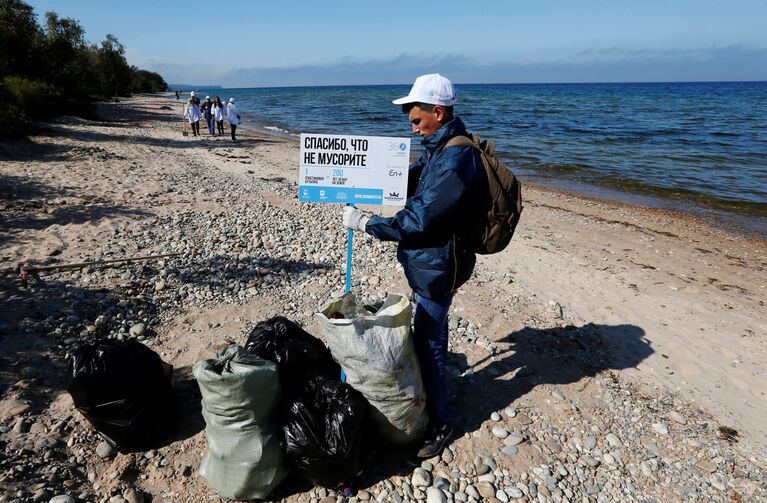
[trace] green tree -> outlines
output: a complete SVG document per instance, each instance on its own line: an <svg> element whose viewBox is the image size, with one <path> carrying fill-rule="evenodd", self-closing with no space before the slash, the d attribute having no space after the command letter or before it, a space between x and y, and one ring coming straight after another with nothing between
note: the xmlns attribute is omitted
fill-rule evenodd
<svg viewBox="0 0 767 503"><path fill-rule="evenodd" d="M42 70L39 65L39 43L41 36L41 30L35 18L33 7L19 0L0 0L0 76L15 75L21 75L36 78Z"/></svg>
<svg viewBox="0 0 767 503"><path fill-rule="evenodd" d="M125 47L110 33L100 45L86 43L84 30L76 19L62 18L55 12L46 12L44 26L38 24L33 7L21 0L0 0L0 95L6 99L6 112L15 117L15 121L0 121L0 137L24 134L25 129L31 125L28 119L44 119L56 114L74 113L87 116L92 113L90 103L93 99L124 95L131 90L138 92L158 92L166 90L167 85L160 75L129 66L125 57Z"/></svg>
<svg viewBox="0 0 767 503"><path fill-rule="evenodd" d="M125 95L130 84L131 70L124 56L125 52L124 47L113 34L107 34L105 39L98 48L96 54L96 68L95 68L97 79L100 83L100 90L103 97Z"/></svg>
<svg viewBox="0 0 767 503"><path fill-rule="evenodd" d="M97 89L93 84L94 75L88 52L89 50L84 38L84 31L77 20L69 18L60 18L55 12L47 12L43 43L44 47L43 56L44 66L47 73L45 77L47 82L60 89L65 95L73 98L78 95L87 96Z"/></svg>
<svg viewBox="0 0 767 503"><path fill-rule="evenodd" d="M140 69L134 66L131 66L132 77L131 80L131 90L135 93L146 93L163 92L167 90L168 86L164 79L157 73Z"/></svg>

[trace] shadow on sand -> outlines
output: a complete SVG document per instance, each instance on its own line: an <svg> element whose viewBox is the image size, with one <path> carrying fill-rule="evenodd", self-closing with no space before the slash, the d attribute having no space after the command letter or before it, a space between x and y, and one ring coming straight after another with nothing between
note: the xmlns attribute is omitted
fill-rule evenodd
<svg viewBox="0 0 767 503"><path fill-rule="evenodd" d="M588 324L581 327L570 326L545 329L526 328L509 334L499 341L499 346L509 345L493 357L489 356L469 366L463 354L451 353L448 358L448 368L454 376L450 378L451 404L450 414L457 429L462 433L475 431L496 411L502 411L537 386L575 383L584 378L593 376L605 370L617 370L634 367L653 353L642 329L633 325L604 325ZM381 448L367 459L365 471L355 485L360 488L367 488L392 476L409 474L420 462L415 455L415 450L389 450Z"/></svg>
<svg viewBox="0 0 767 503"><path fill-rule="evenodd" d="M0 246L5 246L25 240L24 232L30 230L41 230L54 225L80 224L98 221L105 218L121 217L138 218L144 217L149 214L140 208L97 201L89 201L84 204L70 201L66 203L66 198L79 196L70 190L42 183L33 179L19 176L0 174L0 204L4 208L0 220ZM64 199L52 205L50 201Z"/></svg>
<svg viewBox="0 0 767 503"><path fill-rule="evenodd" d="M581 327L570 326L545 329L526 328L509 334L499 341L499 346L508 346L493 357L487 357L469 366L463 354L450 353L447 365L453 376L450 380L451 400L451 416L460 433L476 431L495 411L501 411L539 385L560 385L573 383L607 370L618 370L636 366L653 352L642 329L633 325L606 325L588 324ZM353 483L355 489L365 489L391 477L408 475L421 463L416 457L416 449L393 449L370 443L362 450L367 453L362 474ZM312 489L296 476L282 484L272 497L277 499Z"/></svg>

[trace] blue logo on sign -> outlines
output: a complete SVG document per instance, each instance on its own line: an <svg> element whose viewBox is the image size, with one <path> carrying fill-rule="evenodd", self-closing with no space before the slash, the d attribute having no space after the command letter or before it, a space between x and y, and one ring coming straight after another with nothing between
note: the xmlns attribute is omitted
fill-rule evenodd
<svg viewBox="0 0 767 503"><path fill-rule="evenodd" d="M405 143L400 143L399 147L400 151L405 151L407 147Z"/></svg>
<svg viewBox="0 0 767 503"><path fill-rule="evenodd" d="M350 201L358 200L367 204L383 204L384 194L381 189L349 188L323 187L310 186L312 187L299 187L299 194L302 194L301 200L311 202L339 202L346 203Z"/></svg>

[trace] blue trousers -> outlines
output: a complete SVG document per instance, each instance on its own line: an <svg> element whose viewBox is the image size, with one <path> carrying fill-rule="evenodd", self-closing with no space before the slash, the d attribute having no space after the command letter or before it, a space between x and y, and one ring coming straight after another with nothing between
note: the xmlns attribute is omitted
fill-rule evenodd
<svg viewBox="0 0 767 503"><path fill-rule="evenodd" d="M445 362L448 346L448 319L449 309L453 298L452 294L439 300L434 300L415 294L416 301L413 337L416 354L420 365L422 377L426 393L426 402L427 410L433 423L447 423L448 395L448 379Z"/></svg>
<svg viewBox="0 0 767 503"><path fill-rule="evenodd" d="M215 121L212 115L211 117L206 119L206 121L208 125L209 132L211 135L215 133L215 127L214 129Z"/></svg>

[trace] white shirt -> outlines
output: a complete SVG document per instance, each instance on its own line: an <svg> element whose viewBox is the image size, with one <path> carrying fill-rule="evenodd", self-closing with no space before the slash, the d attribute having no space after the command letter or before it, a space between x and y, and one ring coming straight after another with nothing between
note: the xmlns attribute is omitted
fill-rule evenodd
<svg viewBox="0 0 767 503"><path fill-rule="evenodd" d="M199 107L195 104L188 105L188 103L185 107L183 116L191 123L198 121L201 117L201 112Z"/></svg>
<svg viewBox="0 0 767 503"><path fill-rule="evenodd" d="M230 124L238 125L241 122L239 118L239 113L236 107L233 103L229 103L226 110L227 118Z"/></svg>
<svg viewBox="0 0 767 503"><path fill-rule="evenodd" d="M223 106L219 107L214 104L213 108L213 112L214 120L216 121L220 121L224 120L226 114L225 110Z"/></svg>

